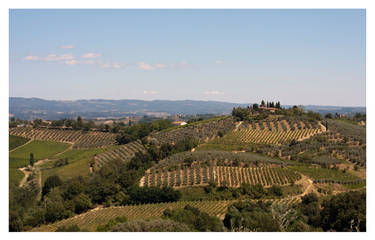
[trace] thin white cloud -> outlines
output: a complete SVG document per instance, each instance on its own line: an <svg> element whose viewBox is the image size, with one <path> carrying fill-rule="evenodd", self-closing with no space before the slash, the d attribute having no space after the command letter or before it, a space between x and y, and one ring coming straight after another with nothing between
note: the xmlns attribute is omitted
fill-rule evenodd
<svg viewBox="0 0 375 240"><path fill-rule="evenodd" d="M24 60L32 61L36 61L41 59L40 58L39 56L28 55L30 56L26 56L25 55Z"/></svg>
<svg viewBox="0 0 375 240"><path fill-rule="evenodd" d="M215 63L218 64L222 64L224 62L221 60L216 60Z"/></svg>
<svg viewBox="0 0 375 240"><path fill-rule="evenodd" d="M166 68L172 66L170 65L160 63L152 64L151 64L143 62L139 62L136 64L138 69L145 70L150 71L148 70L153 70Z"/></svg>
<svg viewBox="0 0 375 240"><path fill-rule="evenodd" d="M207 91L203 92L203 94L208 95L222 95L225 93L221 91L217 91L215 90L213 91Z"/></svg>
<svg viewBox="0 0 375 240"><path fill-rule="evenodd" d="M60 48L65 49L73 49L76 47L72 45L63 45L65 46L61 46Z"/></svg>
<svg viewBox="0 0 375 240"><path fill-rule="evenodd" d="M137 68L143 70L147 70L147 71L151 70L155 70L155 67L150 64L144 63L145 62L141 62L137 63Z"/></svg>
<svg viewBox="0 0 375 240"><path fill-rule="evenodd" d="M65 64L70 65L74 65L79 64L77 63L79 62L74 59L70 60L65 61Z"/></svg>
<svg viewBox="0 0 375 240"><path fill-rule="evenodd" d="M159 93L160 92L154 91L152 91L144 90L143 93L149 95L154 95Z"/></svg>
<svg viewBox="0 0 375 240"><path fill-rule="evenodd" d="M60 55L56 54L50 54L44 57L33 55L24 56L24 60L31 61L37 61L54 62L61 63L67 65L94 65L101 68L106 69L115 69L134 68L140 70L146 71L150 71L160 69L181 69L186 68L191 66L185 61L178 63L172 63L168 64L162 63L155 63L139 62L135 63L123 62L115 62L109 61L107 62L100 60L93 59L101 56L101 54L95 53L86 53L80 56L80 58L76 58L72 53L67 53L69 54L64 54Z"/></svg>
<svg viewBox="0 0 375 240"><path fill-rule="evenodd" d="M100 56L101 56L101 54L95 53L86 53L82 55L81 58L96 58Z"/></svg>
<svg viewBox="0 0 375 240"><path fill-rule="evenodd" d="M76 59L75 58L73 54L68 54L58 55L54 54L50 54L46 57L42 59L45 61L63 61Z"/></svg>

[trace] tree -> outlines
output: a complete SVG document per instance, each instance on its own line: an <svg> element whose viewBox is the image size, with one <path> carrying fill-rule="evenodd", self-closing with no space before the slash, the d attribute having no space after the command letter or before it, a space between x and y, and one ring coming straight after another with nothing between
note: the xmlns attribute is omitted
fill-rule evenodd
<svg viewBox="0 0 375 240"><path fill-rule="evenodd" d="M280 231L279 224L274 218L271 211L271 203L266 203L262 201L259 201L255 203L250 201L245 202L238 202L229 207L224 219L224 225L231 231L252 231L269 232Z"/></svg>
<svg viewBox="0 0 375 240"><path fill-rule="evenodd" d="M35 128L39 127L42 123L43 122L42 119L37 119L33 120L33 127Z"/></svg>
<svg viewBox="0 0 375 240"><path fill-rule="evenodd" d="M261 102L261 106L265 107L263 106L265 106L265 101L263 99Z"/></svg>
<svg viewBox="0 0 375 240"><path fill-rule="evenodd" d="M113 232L188 232L192 230L186 225L186 224L166 219L153 219L148 221L142 220L138 220L130 221L128 222L115 225L112 229Z"/></svg>
<svg viewBox="0 0 375 240"><path fill-rule="evenodd" d="M49 193L52 188L62 185L62 181L61 180L58 176L54 175L53 176L49 176L46 180L42 189L42 196L44 196Z"/></svg>
<svg viewBox="0 0 375 240"><path fill-rule="evenodd" d="M275 219L278 224L280 231L284 232L288 231L289 225L290 225L296 220L297 216L297 212L291 205L284 203L276 203L271 206L273 218Z"/></svg>
<svg viewBox="0 0 375 240"><path fill-rule="evenodd" d="M202 212L197 208L189 206L191 205L186 205L183 209L179 209L171 210L168 209L163 212L163 217L170 219L177 222L184 223L192 229L198 231L204 232L209 231L213 231L217 232L219 231L223 231L224 229L223 223L217 217L211 216L204 212Z"/></svg>
<svg viewBox="0 0 375 240"><path fill-rule="evenodd" d="M279 100L276 104L276 108L281 109L281 105Z"/></svg>
<svg viewBox="0 0 375 240"><path fill-rule="evenodd" d="M335 231L366 231L366 193L362 193L355 191L351 191L353 192L344 193L332 196L328 200L323 201L322 205L322 209L320 213L321 219L320 224L324 231L334 230Z"/></svg>
<svg viewBox="0 0 375 240"><path fill-rule="evenodd" d="M332 119L333 117L331 113L327 113L325 116L325 118L327 118Z"/></svg>
<svg viewBox="0 0 375 240"><path fill-rule="evenodd" d="M34 164L34 154L32 153L30 153L30 164L33 168Z"/></svg>
<svg viewBox="0 0 375 240"><path fill-rule="evenodd" d="M75 213L79 214L83 212L92 207L92 203L90 197L87 195L83 193L81 193L73 199L73 200L75 207Z"/></svg>

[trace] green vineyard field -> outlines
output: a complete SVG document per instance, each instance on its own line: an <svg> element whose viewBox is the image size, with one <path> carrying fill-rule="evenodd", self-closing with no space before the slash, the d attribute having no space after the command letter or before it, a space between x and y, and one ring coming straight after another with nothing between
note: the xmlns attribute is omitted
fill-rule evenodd
<svg viewBox="0 0 375 240"><path fill-rule="evenodd" d="M87 131L89 132L71 130L49 129L45 129L25 127L10 128L10 134L36 140L50 141L70 143L74 144L73 148L93 148L106 146L110 145L114 145L116 142L116 135L111 133L101 132Z"/></svg>
<svg viewBox="0 0 375 240"><path fill-rule="evenodd" d="M39 227L32 230L41 232L46 231L55 231L60 226L68 226L76 224L82 229L85 229L89 231L95 231L98 225L107 223L108 221L117 217L125 217L129 220L142 219L150 219L160 217L162 216L164 210L171 209L182 208L189 204L189 205L197 208L211 215L217 216L221 216L225 214L228 206L232 204L235 201L199 201L187 202L179 201L181 202L166 203L135 205L124 206L104 208L89 211L89 212L67 219L52 224Z"/></svg>
<svg viewBox="0 0 375 240"><path fill-rule="evenodd" d="M129 221L141 219L145 220L157 218L162 216L164 210L171 209L183 208L187 205L198 208L199 210L207 213L212 216L216 216L223 219L229 206L233 204L236 200L225 200L223 201L182 201L170 203L147 204L141 205L133 205L113 207L94 209L88 212L51 224L38 227L30 230L34 232L52 232L56 231L58 227L76 225L81 229L89 231L95 231L98 225L104 224L113 219L120 217L126 217ZM292 198L276 199L270 199L264 200L266 202L270 201L275 204L283 203L286 204L293 204L299 202L300 198L290 197Z"/></svg>
<svg viewBox="0 0 375 240"><path fill-rule="evenodd" d="M324 127L318 123L314 122L313 124L308 122L299 121L283 120L277 121L260 121L249 123L244 123L239 126L237 131L233 131L227 134L223 137L218 139L213 140L211 143L221 144L228 145L248 143L254 143L258 144L262 143L269 144L280 144L287 143L293 140L303 140L322 132L325 131Z"/></svg>
<svg viewBox="0 0 375 240"><path fill-rule="evenodd" d="M160 187L164 186L175 187L179 187L201 185L206 185L210 182L214 182L219 186L240 187L241 184L260 184L266 187L274 185L287 185L293 183L302 177L294 171L287 168L275 167L262 167L254 168L238 167L220 166L212 165L203 167L199 166L185 167L180 167L176 170L172 171L157 169L151 169L140 181L140 186L156 186Z"/></svg>
<svg viewBox="0 0 375 240"><path fill-rule="evenodd" d="M141 152L145 151L145 149L140 141L137 141L119 146L112 149L99 154L94 157L94 170L98 170L104 165L113 161L117 159L121 160L125 162L130 160L137 152Z"/></svg>

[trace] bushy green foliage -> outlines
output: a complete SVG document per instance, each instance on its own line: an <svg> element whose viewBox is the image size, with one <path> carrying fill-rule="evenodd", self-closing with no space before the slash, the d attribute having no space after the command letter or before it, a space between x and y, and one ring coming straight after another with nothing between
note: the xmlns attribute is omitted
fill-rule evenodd
<svg viewBox="0 0 375 240"><path fill-rule="evenodd" d="M62 185L62 183L61 179L57 176L51 176L49 177L48 177L42 189L42 196L43 196L49 193L52 188Z"/></svg>
<svg viewBox="0 0 375 240"><path fill-rule="evenodd" d="M153 131L161 131L161 130L169 128L173 126L169 120L158 120L151 123L140 123L136 125L132 126L125 127L119 130L117 130L121 133L116 137L116 141L120 144L125 144L134 141L138 139L141 139L147 136Z"/></svg>
<svg viewBox="0 0 375 240"><path fill-rule="evenodd" d="M181 193L177 190L172 189L174 188L166 187L161 188L153 187L139 187L133 186L129 191L130 199L131 203L141 204L152 203L169 202L173 202L179 200L181 196Z"/></svg>
<svg viewBox="0 0 375 240"><path fill-rule="evenodd" d="M353 192L344 193L332 196L328 199L321 203L322 209L320 213L321 221L321 226L324 231L334 230L332 231L357 231L366 232L366 194L355 191L351 191Z"/></svg>
<svg viewBox="0 0 375 240"><path fill-rule="evenodd" d="M224 230L224 227L221 221L217 217L211 216L204 212L202 212L197 208L191 207L190 205L186 205L183 209L179 209L171 210L168 209L164 211L163 216L168 219L178 222L186 224L191 229L194 231L206 232L209 231L219 232Z"/></svg>
<svg viewBox="0 0 375 240"><path fill-rule="evenodd" d="M186 225L186 224L166 219L155 219L147 221L143 220L138 220L126 222L127 223L118 224L112 228L113 233L114 232L187 232L192 230Z"/></svg>
<svg viewBox="0 0 375 240"><path fill-rule="evenodd" d="M62 226L57 228L56 232L84 232L86 231L82 230L75 224L75 225L66 226Z"/></svg>
<svg viewBox="0 0 375 240"><path fill-rule="evenodd" d="M123 223L127 222L127 218L125 217L116 217L116 218L109 221L108 223L99 225L97 228L97 231L100 232L106 232L111 231L112 228L117 225Z"/></svg>
<svg viewBox="0 0 375 240"><path fill-rule="evenodd" d="M246 202L238 202L229 207L224 219L224 224L226 228L230 231L248 231L271 232L280 231L277 223L273 217L271 211L271 203L266 203L259 201L255 203L248 201Z"/></svg>

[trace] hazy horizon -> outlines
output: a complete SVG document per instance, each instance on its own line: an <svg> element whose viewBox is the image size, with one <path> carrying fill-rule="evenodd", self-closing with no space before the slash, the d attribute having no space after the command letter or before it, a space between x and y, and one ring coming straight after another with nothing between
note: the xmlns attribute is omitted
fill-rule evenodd
<svg viewBox="0 0 375 240"><path fill-rule="evenodd" d="M284 105L357 106L366 107L366 11L362 9L296 10L172 10L74 10L34 9L30 10L14 9L10 11L10 46L9 50L10 66L9 97L34 97L51 100L99 99L180 100L215 101L238 103L249 103L262 101L279 101Z"/></svg>
<svg viewBox="0 0 375 240"><path fill-rule="evenodd" d="M266 102L270 100L264 99L254 102L238 102L224 101L216 100L194 99L143 99L125 98L121 98L117 99L113 98L96 98L74 99L59 99L35 97L10 96L10 98L23 98L38 99L50 101L82 101L99 100L118 101L125 100L146 101L198 101L219 102L227 103L242 104L249 104L258 103L258 104L263 100ZM308 104L297 104L299 103L291 104L283 104L281 101L281 105L294 106L292 105L312 106L333 107L361 107L366 108L366 105L350 105L352 106L344 105L330 105Z"/></svg>

